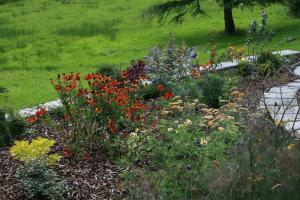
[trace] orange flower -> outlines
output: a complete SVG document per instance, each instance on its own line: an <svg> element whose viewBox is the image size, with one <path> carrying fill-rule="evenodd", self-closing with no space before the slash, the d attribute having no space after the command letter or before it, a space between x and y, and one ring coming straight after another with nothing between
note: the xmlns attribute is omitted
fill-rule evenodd
<svg viewBox="0 0 300 200"><path fill-rule="evenodd" d="M97 113L101 113L102 112L102 108L98 107L97 106L96 111Z"/></svg>
<svg viewBox="0 0 300 200"><path fill-rule="evenodd" d="M68 148L64 147L63 152L63 156L67 158L69 158L73 156L73 154Z"/></svg>
<svg viewBox="0 0 300 200"><path fill-rule="evenodd" d="M62 86L60 85L56 85L54 86L56 91L59 92L61 92L62 88Z"/></svg>
<svg viewBox="0 0 300 200"><path fill-rule="evenodd" d="M70 120L71 116L70 118L70 115L66 114L64 116L64 120L66 121Z"/></svg>
<svg viewBox="0 0 300 200"><path fill-rule="evenodd" d="M117 129L114 121L110 119L109 118L108 128L113 132L111 133L116 134L117 133Z"/></svg>
<svg viewBox="0 0 300 200"><path fill-rule="evenodd" d="M26 118L26 122L31 123L35 123L38 119L38 117L37 116L33 116L33 117Z"/></svg>
<svg viewBox="0 0 300 200"><path fill-rule="evenodd" d="M165 88L164 87L162 84L158 84L160 85L157 85L157 90L162 91L164 91Z"/></svg>
<svg viewBox="0 0 300 200"><path fill-rule="evenodd" d="M168 93L167 91L164 95L164 98L167 100L171 99L173 96L173 94L170 90Z"/></svg>
<svg viewBox="0 0 300 200"><path fill-rule="evenodd" d="M40 117L47 113L47 110L44 108L42 108L38 110L35 115L37 116L35 117Z"/></svg>

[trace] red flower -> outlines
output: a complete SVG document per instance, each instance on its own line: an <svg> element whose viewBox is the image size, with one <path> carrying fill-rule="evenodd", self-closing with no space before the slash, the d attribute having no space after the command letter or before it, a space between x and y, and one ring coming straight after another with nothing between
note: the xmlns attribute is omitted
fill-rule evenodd
<svg viewBox="0 0 300 200"><path fill-rule="evenodd" d="M171 99L173 96L173 94L170 90L168 93L167 91L164 95L164 98L167 100Z"/></svg>
<svg viewBox="0 0 300 200"><path fill-rule="evenodd" d="M35 115L37 116L35 117L40 117L46 114L47 112L48 111L44 108L42 108L38 110Z"/></svg>
<svg viewBox="0 0 300 200"><path fill-rule="evenodd" d="M71 150L67 149L69 148L64 147L63 152L63 156L67 158L69 158L73 156L73 152L72 154Z"/></svg>
<svg viewBox="0 0 300 200"><path fill-rule="evenodd" d="M97 113L101 113L102 112L102 108L98 107L97 106L96 111Z"/></svg>
<svg viewBox="0 0 300 200"><path fill-rule="evenodd" d="M35 123L38 119L38 117L37 116L33 116L33 117L26 118L26 122L31 123Z"/></svg>

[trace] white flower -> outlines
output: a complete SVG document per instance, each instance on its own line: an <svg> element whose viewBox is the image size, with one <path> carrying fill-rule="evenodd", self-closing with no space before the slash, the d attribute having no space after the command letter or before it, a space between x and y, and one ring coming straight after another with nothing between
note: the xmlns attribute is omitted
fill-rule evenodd
<svg viewBox="0 0 300 200"><path fill-rule="evenodd" d="M174 130L173 128L168 128L169 133L170 132Z"/></svg>
<svg viewBox="0 0 300 200"><path fill-rule="evenodd" d="M192 121L189 119L188 118L185 122L186 125L192 125Z"/></svg>
<svg viewBox="0 0 300 200"><path fill-rule="evenodd" d="M137 133L136 132L132 132L131 134L130 132L130 137L136 137L137 135Z"/></svg>
<svg viewBox="0 0 300 200"><path fill-rule="evenodd" d="M202 145L204 145L208 143L208 142L205 138L201 138L200 143Z"/></svg>

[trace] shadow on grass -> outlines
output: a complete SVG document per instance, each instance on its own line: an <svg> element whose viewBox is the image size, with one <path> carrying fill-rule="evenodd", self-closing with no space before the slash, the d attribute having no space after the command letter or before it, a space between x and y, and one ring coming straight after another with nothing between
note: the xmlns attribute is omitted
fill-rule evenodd
<svg viewBox="0 0 300 200"><path fill-rule="evenodd" d="M15 38L19 36L32 34L35 32L32 30L21 28L19 28L7 26L2 26L4 27L0 27L0 38L10 39L11 38Z"/></svg>
<svg viewBox="0 0 300 200"><path fill-rule="evenodd" d="M62 35L73 36L86 37L90 37L99 35L103 35L103 36L112 40L114 40L119 30L116 26L121 23L121 20L117 19L113 19L115 20L106 21L100 22L102 23L97 23L85 22L79 25L75 26L71 26L64 28L61 29L57 31L57 34Z"/></svg>
<svg viewBox="0 0 300 200"><path fill-rule="evenodd" d="M183 43L188 45L189 46L207 47L211 48L211 47L215 46L218 48L227 48L229 44L230 45L241 46L245 43L247 35L247 31L245 30L238 29L235 34L231 35L229 35L223 31L196 31L178 35L174 34L175 40L176 38L176 43L179 45ZM161 41L168 41L168 35L164 35L160 40Z"/></svg>

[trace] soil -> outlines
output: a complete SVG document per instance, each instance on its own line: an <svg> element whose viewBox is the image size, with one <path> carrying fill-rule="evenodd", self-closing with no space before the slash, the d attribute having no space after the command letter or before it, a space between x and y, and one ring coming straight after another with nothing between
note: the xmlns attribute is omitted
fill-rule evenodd
<svg viewBox="0 0 300 200"><path fill-rule="evenodd" d="M119 176L121 169L113 162L106 157L105 154L100 153L99 155L93 155L93 157L85 161L83 160L75 162L63 157L55 168L55 170L60 176L65 178L71 190L70 193L70 199L74 200L111 199L121 198L126 192L123 186L121 177ZM21 184L16 181L15 176L16 170L22 163L16 160L14 160L10 154L8 149L0 149L0 199L11 200L26 200L28 199L25 191ZM52 129L51 128L39 125L34 125L28 129L29 134L24 138L29 140L38 136L41 136L57 140L57 144L54 151L56 151L62 156L62 138Z"/></svg>

